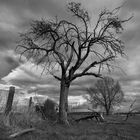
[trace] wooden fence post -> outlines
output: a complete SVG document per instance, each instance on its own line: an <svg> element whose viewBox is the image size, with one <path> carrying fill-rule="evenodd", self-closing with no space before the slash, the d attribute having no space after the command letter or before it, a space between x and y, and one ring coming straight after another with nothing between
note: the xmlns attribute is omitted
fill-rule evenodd
<svg viewBox="0 0 140 140"><path fill-rule="evenodd" d="M5 110L4 114L7 116L10 112L12 108L12 105L15 91L15 87L10 86L12 87L9 88L9 92L7 101Z"/></svg>
<svg viewBox="0 0 140 140"><path fill-rule="evenodd" d="M28 110L30 111L32 104L32 97L30 97L29 100Z"/></svg>

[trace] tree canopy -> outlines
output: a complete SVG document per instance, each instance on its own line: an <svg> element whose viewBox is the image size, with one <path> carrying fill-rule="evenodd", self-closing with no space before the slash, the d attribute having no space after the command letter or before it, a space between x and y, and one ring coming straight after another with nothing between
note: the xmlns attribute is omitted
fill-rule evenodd
<svg viewBox="0 0 140 140"><path fill-rule="evenodd" d="M122 24L128 20L121 20L118 15L119 8L117 8L112 11L106 9L100 12L98 19L96 23L90 27L90 18L88 12L82 8L80 3L72 2L68 4L68 8L72 15L80 21L78 23L74 23L70 21L66 20L62 20L58 21L58 19L54 20L36 20L31 23L29 30L25 33L20 34L21 40L20 44L18 46L22 54L23 54L29 59L33 59L35 63L43 65L45 70L49 70L51 74L53 74L56 79L61 80L61 76L55 75L52 71L56 65L61 67L61 69L66 75L69 82L79 77L87 75L92 75L100 78L100 70L101 66L105 65L109 66L109 62L114 60L118 55L124 55L124 45L123 41L119 38L119 34L123 29ZM98 67L99 68L98 72L89 72L90 68ZM84 63L84 69L79 73L75 73L79 68L83 66ZM89 64L87 66L86 63L88 60Z"/></svg>

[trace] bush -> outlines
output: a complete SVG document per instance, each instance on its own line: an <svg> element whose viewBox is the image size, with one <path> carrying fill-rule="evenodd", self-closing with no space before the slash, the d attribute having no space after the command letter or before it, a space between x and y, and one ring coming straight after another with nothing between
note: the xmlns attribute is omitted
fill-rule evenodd
<svg viewBox="0 0 140 140"><path fill-rule="evenodd" d="M35 105L35 108L36 112L40 113L43 119L56 120L57 118L57 106L58 106L53 100L49 99L47 99L43 104L39 104Z"/></svg>

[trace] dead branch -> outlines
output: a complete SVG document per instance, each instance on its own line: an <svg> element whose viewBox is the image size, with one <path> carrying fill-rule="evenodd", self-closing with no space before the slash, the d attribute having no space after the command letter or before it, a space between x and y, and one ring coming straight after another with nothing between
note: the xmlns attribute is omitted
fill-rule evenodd
<svg viewBox="0 0 140 140"><path fill-rule="evenodd" d="M24 135L30 132L32 132L36 130L35 128L26 128L28 129L24 129L20 131L10 135L9 138L9 139L18 137L22 135Z"/></svg>
<svg viewBox="0 0 140 140"><path fill-rule="evenodd" d="M136 101L136 99L130 104L129 109L129 110L126 114L126 116L124 120L125 121L127 121L129 117L133 112L133 111L137 109L132 107L134 106L134 105Z"/></svg>

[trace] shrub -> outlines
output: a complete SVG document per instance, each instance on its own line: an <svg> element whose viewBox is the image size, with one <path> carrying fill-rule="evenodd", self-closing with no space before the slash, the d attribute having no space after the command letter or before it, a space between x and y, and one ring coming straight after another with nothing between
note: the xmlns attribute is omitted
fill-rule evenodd
<svg viewBox="0 0 140 140"><path fill-rule="evenodd" d="M45 100L46 101L42 104L39 104L35 105L35 108L36 112L40 113L43 119L56 120L57 116L57 106L58 106L53 100L49 99Z"/></svg>

